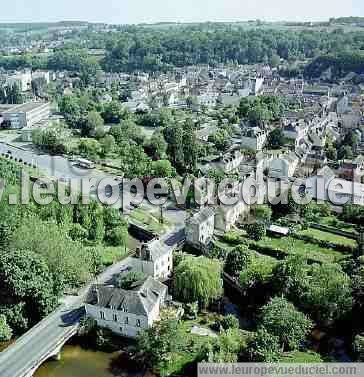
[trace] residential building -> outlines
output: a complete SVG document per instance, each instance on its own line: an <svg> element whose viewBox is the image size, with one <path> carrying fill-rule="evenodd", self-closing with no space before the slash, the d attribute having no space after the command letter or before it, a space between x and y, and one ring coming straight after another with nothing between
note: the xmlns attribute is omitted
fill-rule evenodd
<svg viewBox="0 0 364 377"><path fill-rule="evenodd" d="M169 278L172 272L173 268L173 254L175 247L169 246L164 242L158 239L154 239L148 243L142 245L140 249L137 250L137 256L131 259L131 267L135 270L143 273L156 279L165 280Z"/></svg>
<svg viewBox="0 0 364 377"><path fill-rule="evenodd" d="M267 132L257 127L253 127L255 128L245 128L243 129L241 137L240 136L241 141L241 145L242 147L256 151L261 151L265 145L267 141Z"/></svg>
<svg viewBox="0 0 364 377"><path fill-rule="evenodd" d="M126 337L133 338L137 337L142 330L152 327L153 323L160 319L160 309L164 306L167 295L167 286L148 276L144 281L138 282L133 285L131 290L124 290L112 286L94 285L90 290L86 301L85 308L87 317L94 319L99 327L109 329L115 333Z"/></svg>
<svg viewBox="0 0 364 377"><path fill-rule="evenodd" d="M17 85L22 92L27 92L25 91L31 90L32 75L30 70L26 70L23 72L18 72L13 75L9 76L6 81L6 85L9 86Z"/></svg>
<svg viewBox="0 0 364 377"><path fill-rule="evenodd" d="M206 247L211 241L213 236L215 224L215 212L213 208L209 207L205 207L186 221L186 239L187 243L199 249Z"/></svg>
<svg viewBox="0 0 364 377"><path fill-rule="evenodd" d="M269 171L269 177L274 178L282 178L293 177L296 169L299 163L299 158L294 152L290 152L282 157L273 159L270 164Z"/></svg>
<svg viewBox="0 0 364 377"><path fill-rule="evenodd" d="M231 229L236 223L239 219L243 217L248 215L250 210L250 206L243 201L239 199L235 205L227 205L221 204L216 208L215 217L215 229L222 232L227 232L231 230Z"/></svg>
<svg viewBox="0 0 364 377"><path fill-rule="evenodd" d="M224 154L216 163L216 166L225 173L231 173L238 170L238 169L240 165L244 159L244 155L238 150L237 150Z"/></svg>

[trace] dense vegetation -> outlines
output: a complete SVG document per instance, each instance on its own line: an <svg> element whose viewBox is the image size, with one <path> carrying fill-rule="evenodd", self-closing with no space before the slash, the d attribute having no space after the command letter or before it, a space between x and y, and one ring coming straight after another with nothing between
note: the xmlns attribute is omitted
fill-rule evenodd
<svg viewBox="0 0 364 377"><path fill-rule="evenodd" d="M57 306L59 297L66 291L74 290L89 280L92 276L104 267L103 255L106 246L118 246L120 257L125 254L125 246L127 234L126 224L118 210L103 207L94 201L88 205L63 205L55 201L48 205L38 205L32 200L26 205L9 205L7 201L9 193L19 193L20 166L10 161L0 159L0 176L5 178L7 183L0 205L0 280L2 288L0 294L0 315L2 331L8 335L4 321L15 334L20 334L33 325Z"/></svg>
<svg viewBox="0 0 364 377"><path fill-rule="evenodd" d="M346 51L338 53L325 55L320 56L313 60L310 64L306 66L305 71L305 75L312 78L317 78L319 77L328 70L332 70L331 71L332 78L343 77L351 72L359 74L364 74L364 53L356 51Z"/></svg>
<svg viewBox="0 0 364 377"><path fill-rule="evenodd" d="M363 50L363 32L348 32L344 33L339 30L328 31L310 30L306 29L299 31L292 30L246 29L237 25L215 24L183 26L176 28L146 28L142 26L125 26L118 32L106 33L99 35L91 34L86 31L74 36L76 43L70 43L50 56L34 55L4 56L0 58L0 67L7 69L15 69L27 67L35 69L40 68L75 71L82 72L87 79L92 78L96 70L101 67L108 71L118 72L122 71L131 72L139 70L148 71L170 70L172 68L200 64L206 64L213 65L231 62L242 64L259 63L269 63L273 66L277 66L281 58L289 61L311 59L323 54L334 54L338 51L358 51ZM106 49L106 56L100 63L92 57L88 56L85 50L79 47L82 39L88 46ZM354 57L351 65L357 66ZM310 68L308 74L315 70Z"/></svg>

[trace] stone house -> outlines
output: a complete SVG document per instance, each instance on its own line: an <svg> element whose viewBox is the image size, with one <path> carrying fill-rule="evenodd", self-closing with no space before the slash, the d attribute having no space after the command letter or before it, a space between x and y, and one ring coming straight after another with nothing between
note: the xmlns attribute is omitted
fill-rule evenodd
<svg viewBox="0 0 364 377"><path fill-rule="evenodd" d="M135 283L131 290L124 290L112 286L94 285L90 290L86 301L85 308L87 317L94 319L99 327L109 329L115 333L127 337L132 338L136 338L140 331L152 327L153 323L159 320L160 316L160 309L164 306L167 295L167 286L149 277L143 281Z"/></svg>

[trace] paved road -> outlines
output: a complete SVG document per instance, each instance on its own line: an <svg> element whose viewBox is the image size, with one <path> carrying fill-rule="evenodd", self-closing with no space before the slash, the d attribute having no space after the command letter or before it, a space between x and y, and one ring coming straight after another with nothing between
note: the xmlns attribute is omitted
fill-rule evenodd
<svg viewBox="0 0 364 377"><path fill-rule="evenodd" d="M43 360L50 350L56 349L64 340L69 338L74 334L78 327L79 321L84 312L83 305L86 294L94 281L81 290L79 296L67 296L62 299L63 303L59 308L30 330L20 338L12 345L0 353L0 377L23 377L26 372L39 364L39 360ZM97 282L101 284L109 281L127 267L129 258L126 258L121 262L110 267L97 277Z"/></svg>

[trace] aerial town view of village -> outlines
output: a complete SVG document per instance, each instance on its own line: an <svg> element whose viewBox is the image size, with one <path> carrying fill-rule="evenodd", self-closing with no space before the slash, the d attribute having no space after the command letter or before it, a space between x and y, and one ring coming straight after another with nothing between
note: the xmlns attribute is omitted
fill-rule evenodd
<svg viewBox="0 0 364 377"><path fill-rule="evenodd" d="M15 7L8 6L12 19L0 16L0 377L150 377L239 376L244 374L203 369L203 365L257 365L316 364L360 365L364 360L364 6L358 4L355 17L331 17L329 4L322 19L310 8L312 22L307 15L300 21L266 20L257 16L247 19L242 9L238 20L213 19L197 21L140 22L42 21L38 17L16 19ZM123 13L121 1L110 12ZM167 10L156 0L161 17ZM92 1L82 6L97 11ZM195 8L185 3L192 16ZM341 369L341 376L351 375Z"/></svg>

